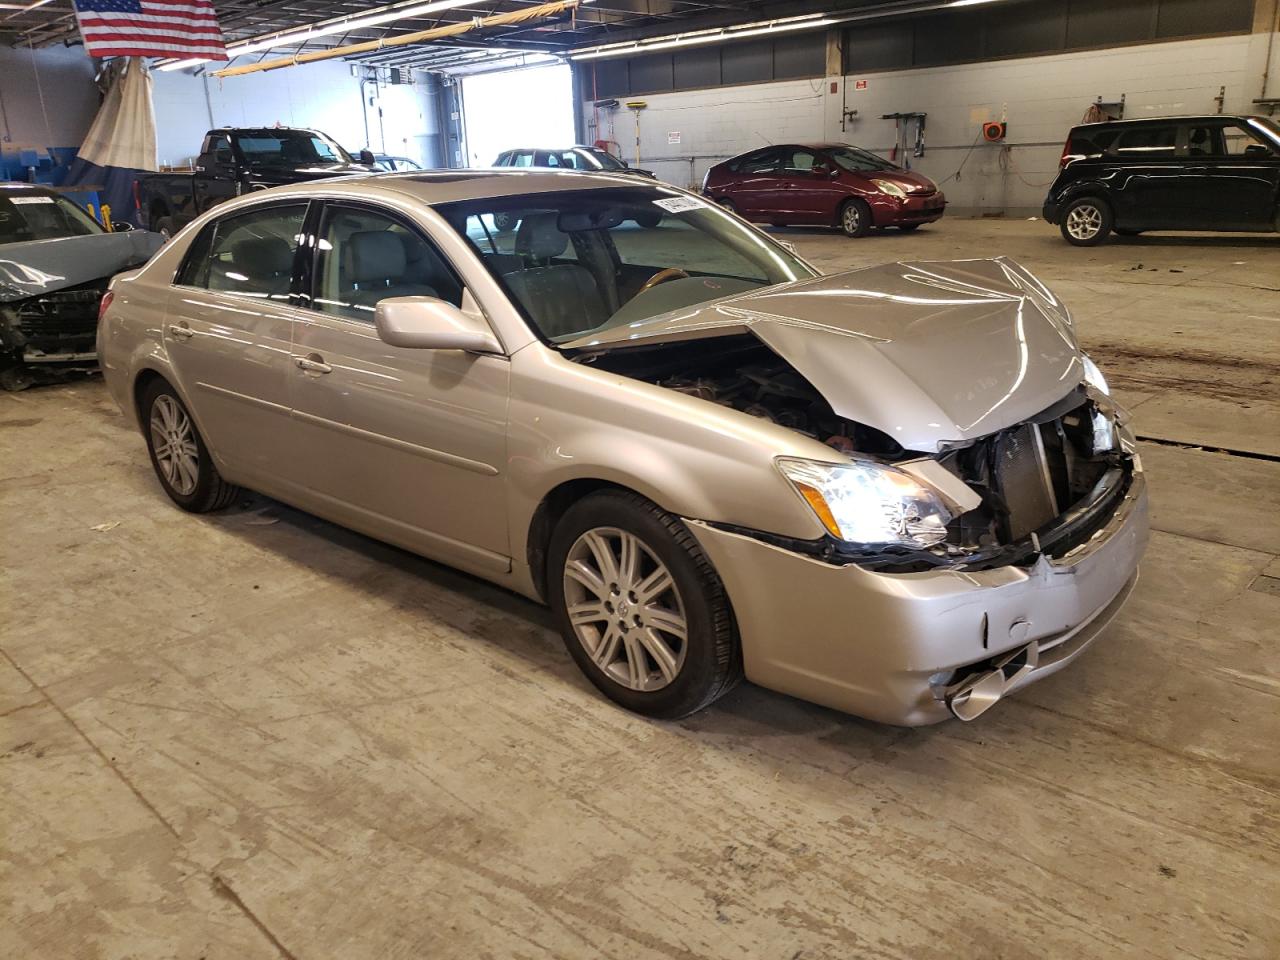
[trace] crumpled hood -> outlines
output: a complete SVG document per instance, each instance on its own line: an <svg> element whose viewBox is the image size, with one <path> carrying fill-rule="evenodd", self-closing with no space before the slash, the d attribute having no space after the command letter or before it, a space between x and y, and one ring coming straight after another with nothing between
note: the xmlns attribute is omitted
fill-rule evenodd
<svg viewBox="0 0 1280 960"><path fill-rule="evenodd" d="M4 244L0 245L0 302L15 302L35 295L75 286L117 273L145 263L164 243L162 235L148 231L135 230L123 232Z"/></svg>
<svg viewBox="0 0 1280 960"><path fill-rule="evenodd" d="M950 443L981 437L1034 416L1065 396L1081 381L1083 366L1067 309L1023 267L1006 258L980 260L895 263L781 285L680 310L582 337L562 346L579 350L620 349L688 339L753 333L811 382L838 415L882 430L909 451L933 452Z"/></svg>

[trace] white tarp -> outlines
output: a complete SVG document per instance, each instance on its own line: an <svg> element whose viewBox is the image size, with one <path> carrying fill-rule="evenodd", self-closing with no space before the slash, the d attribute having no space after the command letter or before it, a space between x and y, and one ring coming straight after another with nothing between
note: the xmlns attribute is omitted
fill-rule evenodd
<svg viewBox="0 0 1280 960"><path fill-rule="evenodd" d="M158 171L156 126L152 95L152 79L141 57L130 57L113 60L106 69L107 75L103 78L107 86L105 99L86 136L77 156L97 166Z"/></svg>

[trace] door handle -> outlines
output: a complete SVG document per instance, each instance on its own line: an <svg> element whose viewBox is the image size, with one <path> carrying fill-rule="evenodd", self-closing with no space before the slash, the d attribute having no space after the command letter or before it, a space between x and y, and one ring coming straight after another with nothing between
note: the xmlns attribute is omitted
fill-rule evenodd
<svg viewBox="0 0 1280 960"><path fill-rule="evenodd" d="M324 362L322 358L317 354L312 354L308 356L293 356L294 364L300 369L308 373L326 374L332 372L332 366Z"/></svg>
<svg viewBox="0 0 1280 960"><path fill-rule="evenodd" d="M182 340L189 340L194 334L194 332L185 321L180 324L170 324L167 329L171 337Z"/></svg>

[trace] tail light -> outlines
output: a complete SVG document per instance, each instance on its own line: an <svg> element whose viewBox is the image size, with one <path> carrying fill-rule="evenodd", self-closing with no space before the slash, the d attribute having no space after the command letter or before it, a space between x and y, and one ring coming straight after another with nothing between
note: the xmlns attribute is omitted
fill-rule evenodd
<svg viewBox="0 0 1280 960"><path fill-rule="evenodd" d="M108 290L101 299L98 310L98 323L101 324L104 316L114 297L114 291Z"/></svg>
<svg viewBox="0 0 1280 960"><path fill-rule="evenodd" d="M701 191L704 195L707 192L711 171L710 167L704 174L701 187Z"/></svg>
<svg viewBox="0 0 1280 960"><path fill-rule="evenodd" d="M1064 144L1063 150L1060 159L1060 169L1065 168L1065 167L1071 158L1071 139L1069 136L1067 140Z"/></svg>

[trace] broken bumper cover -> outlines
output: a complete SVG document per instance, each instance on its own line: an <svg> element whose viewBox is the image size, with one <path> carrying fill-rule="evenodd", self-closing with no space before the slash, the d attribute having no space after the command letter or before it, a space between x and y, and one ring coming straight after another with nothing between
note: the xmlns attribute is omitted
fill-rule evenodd
<svg viewBox="0 0 1280 960"><path fill-rule="evenodd" d="M964 684L986 678L977 695L996 699L1065 667L1098 636L1122 606L1137 579L1138 564L1148 539L1148 503L1144 477L1138 465L1122 500L1091 538L1057 560L1041 555L1032 566L1005 566L974 572L947 568L908 574L878 573L853 564L836 565L697 521L689 526L723 579L736 614L747 678L759 685L880 722L912 726L937 722L953 715L949 699L959 717L981 713Z"/></svg>

